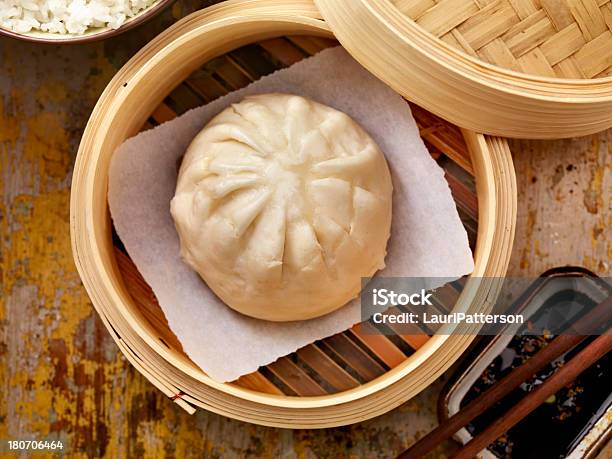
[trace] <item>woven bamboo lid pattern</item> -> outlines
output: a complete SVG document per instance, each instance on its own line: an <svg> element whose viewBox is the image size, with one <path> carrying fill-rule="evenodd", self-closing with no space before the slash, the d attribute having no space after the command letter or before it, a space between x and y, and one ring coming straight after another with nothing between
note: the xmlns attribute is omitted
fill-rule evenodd
<svg viewBox="0 0 612 459"><path fill-rule="evenodd" d="M359 62L405 97L459 126L484 133L519 138L563 138L590 134L612 127L612 0L314 0L317 6L339 40Z"/></svg>
<svg viewBox="0 0 612 459"><path fill-rule="evenodd" d="M437 3L432 0L396 0L395 5L404 13L429 32L455 47L477 58L515 71L544 76L566 78L598 78L612 75L612 0L443 0Z"/></svg>

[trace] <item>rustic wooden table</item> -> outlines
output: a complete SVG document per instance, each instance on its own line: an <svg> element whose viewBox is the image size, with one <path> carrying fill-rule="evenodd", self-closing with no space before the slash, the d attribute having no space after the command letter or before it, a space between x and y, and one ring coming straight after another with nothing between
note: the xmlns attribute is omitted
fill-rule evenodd
<svg viewBox="0 0 612 459"><path fill-rule="evenodd" d="M0 38L0 394L0 439L35 438L59 438L67 442L71 457L372 457L393 457L436 423L435 402L442 384L441 380L396 410L371 421L337 429L292 431L254 426L202 411L190 416L150 385L123 357L95 313L79 279L72 260L69 233L69 200L71 173L80 136L96 100L115 72L132 54L170 22L203 3L184 0L146 26L102 43L74 46L39 46ZM551 267L570 264L583 266L608 277L612 260L612 216L610 212L612 188L612 130L585 138L560 141L511 141L519 184L519 215L510 275L536 275ZM610 446L600 457L612 457ZM444 447L436 455L444 457Z"/></svg>

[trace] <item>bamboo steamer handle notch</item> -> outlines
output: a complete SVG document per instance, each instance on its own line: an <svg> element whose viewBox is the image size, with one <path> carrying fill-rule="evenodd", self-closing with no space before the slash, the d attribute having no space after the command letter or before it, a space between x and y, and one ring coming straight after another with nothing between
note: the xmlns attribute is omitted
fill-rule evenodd
<svg viewBox="0 0 612 459"><path fill-rule="evenodd" d="M488 64L458 50L432 35L406 16L389 0L314 0L322 15L344 47L366 68L403 96L439 116L461 127L488 134L514 138L556 139L592 134L612 127L612 77L592 79L564 79L524 74Z"/></svg>

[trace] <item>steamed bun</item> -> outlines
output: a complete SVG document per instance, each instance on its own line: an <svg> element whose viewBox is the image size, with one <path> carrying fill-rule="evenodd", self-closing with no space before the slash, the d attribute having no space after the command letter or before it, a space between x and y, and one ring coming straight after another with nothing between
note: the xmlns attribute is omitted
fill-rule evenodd
<svg viewBox="0 0 612 459"><path fill-rule="evenodd" d="M386 160L377 145L359 125L344 113L302 97L284 94L265 94L250 97L230 106L210 121L191 143L181 165L175 195L171 202L171 212L180 238L181 256L228 306L248 316L275 321L287 321L313 318L330 312L342 306L360 293L362 277L369 277L385 266L386 247L390 232L392 205L392 183Z"/></svg>

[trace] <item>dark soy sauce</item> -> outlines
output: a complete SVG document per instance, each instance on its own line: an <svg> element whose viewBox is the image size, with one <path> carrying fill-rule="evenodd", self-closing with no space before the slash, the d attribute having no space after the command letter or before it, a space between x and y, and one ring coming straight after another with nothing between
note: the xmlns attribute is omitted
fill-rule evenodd
<svg viewBox="0 0 612 459"><path fill-rule="evenodd" d="M565 458L580 442L611 405L612 397L610 390L612 386L612 355L609 353L584 372L573 382L558 392L487 448L498 458L542 459ZM521 364L555 338L551 335L533 336L519 334L515 336L506 348L489 366L469 390L460 404L464 406ZM497 404L477 417L467 428L471 435L476 435L497 418L512 410L512 407L528 393L548 378L562 365L595 338L588 338L527 381ZM595 305L588 297L571 292L559 292L550 298L548 302L557 306L564 301L579 302L588 310ZM545 304L532 318L532 322L545 321L550 313Z"/></svg>

